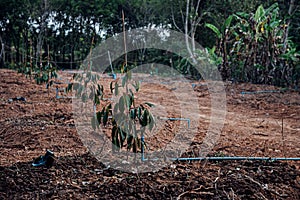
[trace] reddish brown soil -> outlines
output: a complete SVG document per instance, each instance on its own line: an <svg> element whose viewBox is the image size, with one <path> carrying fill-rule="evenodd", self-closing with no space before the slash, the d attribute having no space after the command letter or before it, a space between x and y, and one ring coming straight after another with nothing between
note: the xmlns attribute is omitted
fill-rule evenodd
<svg viewBox="0 0 300 200"><path fill-rule="evenodd" d="M44 85L36 85L33 80L26 79L24 76L13 71L0 69L0 98L0 199L192 199L300 199L300 181L299 162L238 161L198 162L177 162L156 172L137 174L126 173L106 167L94 158L83 145L77 133L72 113L71 99L55 99L55 90L47 91ZM226 83L227 103L227 113L224 127L220 138L209 155L229 156L300 157L300 93L293 91L277 93L247 94L242 96L241 91L278 90L276 87L247 84L236 84ZM196 134L191 147L184 155L192 157L197 156L202 141L208 128L210 113L210 97L207 89L204 85L195 87L196 94L201 112L200 120L194 123L191 117L191 130ZM180 117L179 107L175 105L177 101L172 92L174 84L162 86L158 81L156 85L144 83L137 99L142 102L148 98L157 104L163 105L166 110L163 114L167 117ZM147 138L151 150L155 150L166 144L173 136L173 131L177 130L179 123L166 121L160 125L159 133L152 137ZM33 159L45 153L46 149L52 150L56 157L53 168L35 167L31 166ZM19 101L8 102L8 99L19 96L25 97L27 102ZM193 108L194 101L187 102L187 107ZM103 84L108 86L107 79Z"/></svg>

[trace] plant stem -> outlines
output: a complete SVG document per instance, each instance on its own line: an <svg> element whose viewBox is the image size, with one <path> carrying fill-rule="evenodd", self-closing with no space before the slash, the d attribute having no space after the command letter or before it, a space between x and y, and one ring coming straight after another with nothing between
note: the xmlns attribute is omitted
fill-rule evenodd
<svg viewBox="0 0 300 200"><path fill-rule="evenodd" d="M282 118L281 130L282 136L282 146L283 156L286 157L285 149L284 136L284 131L283 124L284 126L283 119L283 115Z"/></svg>

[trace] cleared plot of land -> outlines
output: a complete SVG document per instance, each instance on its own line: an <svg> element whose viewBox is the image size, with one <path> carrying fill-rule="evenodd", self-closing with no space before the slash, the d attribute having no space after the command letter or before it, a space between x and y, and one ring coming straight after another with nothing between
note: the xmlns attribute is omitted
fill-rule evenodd
<svg viewBox="0 0 300 200"><path fill-rule="evenodd" d="M0 70L1 81L0 88L0 198L18 199L40 198L44 199L67 198L75 198L86 199L90 198L149 199L195 198L204 199L300 199L300 184L299 163L286 162L177 162L154 173L138 174L123 173L112 169L108 169L96 160L87 150L78 136L73 117L71 99L55 99L55 89L48 93L44 85L39 86L22 75L8 70ZM211 151L209 155L285 157L300 157L300 93L292 91L251 94L242 94L242 92L259 91L280 91L272 86L263 86L248 84L237 84L225 83L227 110L225 121L220 137ZM185 117L191 119L191 126L188 130L195 135L190 147L182 156L196 157L201 154L201 145L207 134L211 117L211 102L210 94L205 83L199 83L193 88L189 82L169 82L156 77L145 76L142 81L141 90L137 96L137 101L147 101L155 103L157 107L152 111L156 116L165 117ZM170 142L178 130L186 126L185 122L165 120L158 123L156 133L146 137L150 150L154 151L163 147ZM55 165L51 169L41 168L35 168L31 166L32 159L44 153L46 149L51 149L56 155ZM178 92L182 86L190 87L196 99L187 92ZM18 96L26 97L26 101L7 101ZM102 83L108 87L110 79L104 79ZM182 112L183 107L188 110L186 117ZM66 73L60 72L61 77L70 77ZM109 126L103 131L109 135Z"/></svg>

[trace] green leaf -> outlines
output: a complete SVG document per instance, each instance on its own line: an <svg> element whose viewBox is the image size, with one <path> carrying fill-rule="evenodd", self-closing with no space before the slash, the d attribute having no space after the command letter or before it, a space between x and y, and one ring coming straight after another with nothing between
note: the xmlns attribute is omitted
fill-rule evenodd
<svg viewBox="0 0 300 200"><path fill-rule="evenodd" d="M262 21L261 20L264 15L265 15L265 11L262 5L260 5L257 9L255 13L255 14L254 18L256 22Z"/></svg>
<svg viewBox="0 0 300 200"><path fill-rule="evenodd" d="M82 94L81 98L83 102L86 102L88 98L87 94L83 93L85 94Z"/></svg>
<svg viewBox="0 0 300 200"><path fill-rule="evenodd" d="M105 111L103 114L103 124L105 127L108 121L108 112Z"/></svg>
<svg viewBox="0 0 300 200"><path fill-rule="evenodd" d="M57 78L57 74L56 71L52 71L51 74L51 78Z"/></svg>
<svg viewBox="0 0 300 200"><path fill-rule="evenodd" d="M140 82L139 81L135 81L135 84L132 84L136 91L137 93L139 91L140 87Z"/></svg>
<svg viewBox="0 0 300 200"><path fill-rule="evenodd" d="M265 10L265 15L269 15L271 12L275 10L276 11L278 11L279 7L277 2L273 4L271 6Z"/></svg>
<svg viewBox="0 0 300 200"><path fill-rule="evenodd" d="M128 78L126 74L122 79L122 87L124 87L127 82L127 78Z"/></svg>
<svg viewBox="0 0 300 200"><path fill-rule="evenodd" d="M142 109L139 107L137 109L137 115L140 120L141 117Z"/></svg>
<svg viewBox="0 0 300 200"><path fill-rule="evenodd" d="M136 117L136 113L135 109L131 109L130 111L130 115L131 119L135 119Z"/></svg>
<svg viewBox="0 0 300 200"><path fill-rule="evenodd" d="M99 85L98 83L97 88L97 94L98 96L102 96L103 94L103 90L104 90L102 85Z"/></svg>
<svg viewBox="0 0 300 200"><path fill-rule="evenodd" d="M99 98L95 93L94 98L94 103L97 105L101 104L100 103L100 99Z"/></svg>
<svg viewBox="0 0 300 200"><path fill-rule="evenodd" d="M98 123L98 125L101 124L102 112L99 112L99 110L96 114L97 119Z"/></svg>
<svg viewBox="0 0 300 200"><path fill-rule="evenodd" d="M73 83L69 83L66 89L66 91L67 93L71 91L73 87ZM51 80L51 82L52 82L52 81ZM51 85L52 85L52 84L51 83Z"/></svg>
<svg viewBox="0 0 300 200"><path fill-rule="evenodd" d="M122 130L122 129L119 128L119 135L120 147L123 147L124 142L126 138L125 134Z"/></svg>
<svg viewBox="0 0 300 200"><path fill-rule="evenodd" d="M130 105L133 105L134 107L134 95L131 89L129 89L130 93L130 97L129 95L130 101Z"/></svg>
<svg viewBox="0 0 300 200"><path fill-rule="evenodd" d="M149 131L153 131L152 130L155 124L155 121L153 116L149 111Z"/></svg>
<svg viewBox="0 0 300 200"><path fill-rule="evenodd" d="M43 73L42 78L43 82L47 82L49 77L48 78L48 74L47 73Z"/></svg>
<svg viewBox="0 0 300 200"><path fill-rule="evenodd" d="M94 93L95 89L93 84L91 87L90 85L90 90L91 92L89 94L89 99L93 99L95 104L95 95L97 94Z"/></svg>
<svg viewBox="0 0 300 200"><path fill-rule="evenodd" d="M131 100L129 96L130 95L124 95L124 98L127 109L129 110L131 106Z"/></svg>
<svg viewBox="0 0 300 200"><path fill-rule="evenodd" d="M143 114L142 121L141 119L140 123L142 126L147 126L148 122L148 119L149 115L148 110L145 110Z"/></svg>
<svg viewBox="0 0 300 200"><path fill-rule="evenodd" d="M117 81L115 84L115 89L114 87L115 91L115 95L118 96L119 92L119 87Z"/></svg>
<svg viewBox="0 0 300 200"><path fill-rule="evenodd" d="M131 135L130 134L127 138L127 150L130 150L132 147L133 136Z"/></svg>
<svg viewBox="0 0 300 200"><path fill-rule="evenodd" d="M230 15L225 21L224 25L222 27L222 32L224 33L226 29L228 29L230 27L233 17L233 15Z"/></svg>
<svg viewBox="0 0 300 200"><path fill-rule="evenodd" d="M117 126L113 126L112 133L112 147L113 151L117 150L117 152L120 148L120 142L118 137L119 133L119 128Z"/></svg>
<svg viewBox="0 0 300 200"><path fill-rule="evenodd" d="M247 19L249 18L249 14L244 12L238 12L232 16L236 17L238 19L242 18Z"/></svg>
<svg viewBox="0 0 300 200"><path fill-rule="evenodd" d="M114 110L113 111L115 115L118 111L119 109L119 103L116 103L114 106Z"/></svg>
<svg viewBox="0 0 300 200"><path fill-rule="evenodd" d="M80 96L83 90L84 90L84 86L83 86L79 84L78 85L77 94Z"/></svg>
<svg viewBox="0 0 300 200"><path fill-rule="evenodd" d="M124 96L121 96L119 100L119 109L121 113L123 113L125 109L125 105Z"/></svg>
<svg viewBox="0 0 300 200"><path fill-rule="evenodd" d="M111 82L110 85L110 90L112 94L113 92L114 87L113 89L113 83L115 82Z"/></svg>
<svg viewBox="0 0 300 200"><path fill-rule="evenodd" d="M127 72L127 79L130 80L132 79L132 74L131 70Z"/></svg>
<svg viewBox="0 0 300 200"><path fill-rule="evenodd" d="M91 120L91 123L93 130L96 130L96 119L94 115Z"/></svg>
<svg viewBox="0 0 300 200"><path fill-rule="evenodd" d="M208 27L210 29L217 35L218 39L221 39L222 36L221 33L217 27L212 24L207 23L206 22L205 27Z"/></svg>
<svg viewBox="0 0 300 200"><path fill-rule="evenodd" d="M144 103L150 107L155 107L155 105L149 102L146 102Z"/></svg>

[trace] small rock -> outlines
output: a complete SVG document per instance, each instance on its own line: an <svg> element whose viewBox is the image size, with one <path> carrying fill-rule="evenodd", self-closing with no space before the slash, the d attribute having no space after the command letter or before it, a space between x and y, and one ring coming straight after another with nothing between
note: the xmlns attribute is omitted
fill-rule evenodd
<svg viewBox="0 0 300 200"><path fill-rule="evenodd" d="M176 165L170 165L171 168L175 169L176 167Z"/></svg>

